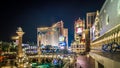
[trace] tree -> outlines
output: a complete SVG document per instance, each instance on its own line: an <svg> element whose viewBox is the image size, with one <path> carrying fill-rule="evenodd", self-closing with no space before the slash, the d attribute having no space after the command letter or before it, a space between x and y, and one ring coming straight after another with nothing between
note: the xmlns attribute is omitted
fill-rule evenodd
<svg viewBox="0 0 120 68"><path fill-rule="evenodd" d="M10 51L13 52L17 52L17 45L13 43L10 43Z"/></svg>
<svg viewBox="0 0 120 68"><path fill-rule="evenodd" d="M9 50L9 47L10 43L6 42L2 42L2 51L4 52Z"/></svg>
<svg viewBox="0 0 120 68"><path fill-rule="evenodd" d="M50 52L50 51L52 47L51 45L46 45L45 48L46 51L49 52Z"/></svg>

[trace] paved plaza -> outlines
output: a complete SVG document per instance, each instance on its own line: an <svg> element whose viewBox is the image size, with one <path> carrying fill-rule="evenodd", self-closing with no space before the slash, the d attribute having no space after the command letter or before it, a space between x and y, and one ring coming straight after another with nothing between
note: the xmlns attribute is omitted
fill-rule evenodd
<svg viewBox="0 0 120 68"><path fill-rule="evenodd" d="M75 66L76 64L75 68L94 68L94 63L92 64L90 60L92 60L88 57L86 56L88 55L79 55L78 57L77 55L77 60Z"/></svg>

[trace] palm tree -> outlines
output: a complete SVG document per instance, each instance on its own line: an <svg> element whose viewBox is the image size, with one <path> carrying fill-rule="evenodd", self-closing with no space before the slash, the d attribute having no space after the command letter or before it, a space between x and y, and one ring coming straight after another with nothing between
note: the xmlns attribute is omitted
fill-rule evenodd
<svg viewBox="0 0 120 68"><path fill-rule="evenodd" d="M5 52L9 50L9 45L11 45L7 42L2 42L2 51Z"/></svg>
<svg viewBox="0 0 120 68"><path fill-rule="evenodd" d="M45 49L49 52L52 47L51 45L47 45L46 44Z"/></svg>
<svg viewBox="0 0 120 68"><path fill-rule="evenodd" d="M10 42L10 51L13 52L17 52L17 45L12 42L11 44Z"/></svg>

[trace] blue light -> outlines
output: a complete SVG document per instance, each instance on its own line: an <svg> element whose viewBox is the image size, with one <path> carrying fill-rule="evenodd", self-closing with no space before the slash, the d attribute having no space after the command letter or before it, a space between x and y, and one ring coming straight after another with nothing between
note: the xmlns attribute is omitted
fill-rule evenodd
<svg viewBox="0 0 120 68"><path fill-rule="evenodd" d="M63 42L58 43L62 46L66 46L66 44L67 43Z"/></svg>

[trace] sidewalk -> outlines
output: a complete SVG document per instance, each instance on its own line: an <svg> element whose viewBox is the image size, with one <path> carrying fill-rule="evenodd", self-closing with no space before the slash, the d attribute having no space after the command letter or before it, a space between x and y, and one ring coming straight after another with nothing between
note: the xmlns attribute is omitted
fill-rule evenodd
<svg viewBox="0 0 120 68"><path fill-rule="evenodd" d="M92 66L90 62L89 61L89 57L88 59L86 55L81 55L77 57L76 66L76 68L88 68L92 68ZM80 66L81 66L82 67L80 67Z"/></svg>

